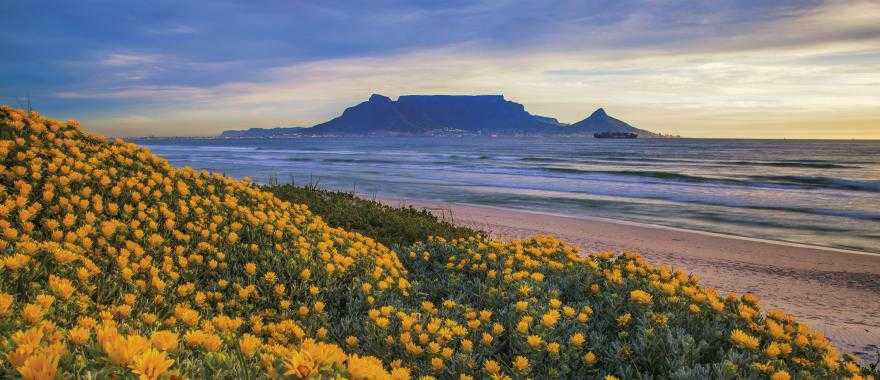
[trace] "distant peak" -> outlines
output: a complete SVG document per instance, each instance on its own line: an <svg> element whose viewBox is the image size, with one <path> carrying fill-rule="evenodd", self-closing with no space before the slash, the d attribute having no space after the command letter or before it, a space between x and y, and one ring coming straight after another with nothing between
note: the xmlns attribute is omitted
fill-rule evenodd
<svg viewBox="0 0 880 380"><path fill-rule="evenodd" d="M369 101L374 102L391 102L391 98L378 94L375 94L375 93L370 96Z"/></svg>
<svg viewBox="0 0 880 380"><path fill-rule="evenodd" d="M603 108L599 108L595 111L588 117L593 118L607 117L607 114Z"/></svg>

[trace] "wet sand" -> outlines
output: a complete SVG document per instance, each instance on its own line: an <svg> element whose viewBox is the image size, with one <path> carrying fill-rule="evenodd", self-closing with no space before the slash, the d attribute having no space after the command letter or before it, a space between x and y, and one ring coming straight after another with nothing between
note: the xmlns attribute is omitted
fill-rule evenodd
<svg viewBox="0 0 880 380"><path fill-rule="evenodd" d="M801 321L823 332L843 351L856 354L869 363L876 360L880 347L880 255L737 237L649 225L602 218L572 217L495 207L408 199L381 198L377 200L393 206L409 205L430 210L439 216L454 223L486 231L494 237L504 240L525 238L537 234L552 234L587 251L636 251L654 264L665 264L698 275L702 285L716 288L719 292L754 293L760 296L764 310L780 308L794 315Z"/></svg>

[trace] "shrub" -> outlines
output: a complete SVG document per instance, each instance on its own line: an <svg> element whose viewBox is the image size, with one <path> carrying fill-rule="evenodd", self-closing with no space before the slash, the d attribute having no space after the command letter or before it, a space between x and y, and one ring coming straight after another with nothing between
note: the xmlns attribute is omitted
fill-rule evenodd
<svg viewBox="0 0 880 380"><path fill-rule="evenodd" d="M419 209L411 206L394 208L376 201L360 198L350 193L325 190L313 185L307 186L297 186L286 184L263 187L282 200L307 205L312 212L322 217L329 225L365 235L389 247L405 247L424 240L431 236L435 236L450 239L466 237L482 233L468 228L461 227L440 219L426 209Z"/></svg>

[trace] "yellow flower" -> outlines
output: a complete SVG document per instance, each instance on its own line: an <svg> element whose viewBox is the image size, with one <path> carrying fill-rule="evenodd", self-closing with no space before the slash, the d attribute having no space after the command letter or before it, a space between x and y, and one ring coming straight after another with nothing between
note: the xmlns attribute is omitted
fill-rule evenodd
<svg viewBox="0 0 880 380"><path fill-rule="evenodd" d="M44 352L29 357L25 360L23 365L17 368L23 379L28 380L38 380L53 379L56 377L58 364L60 357L56 353L48 352Z"/></svg>
<svg viewBox="0 0 880 380"><path fill-rule="evenodd" d="M759 344L759 340L743 331L738 329L731 330L730 337L731 341L736 345L750 350L755 350Z"/></svg>
<svg viewBox="0 0 880 380"><path fill-rule="evenodd" d="M155 314L151 313L142 313L140 317L143 322L148 325L153 325L158 319L158 318Z"/></svg>
<svg viewBox="0 0 880 380"><path fill-rule="evenodd" d="M498 362L494 360L486 360L483 367L487 374L494 375L499 373L501 369L501 368Z"/></svg>
<svg viewBox="0 0 880 380"><path fill-rule="evenodd" d="M240 318L231 318L225 315L219 315L214 317L211 321L215 328L221 332L233 332L237 331L243 322Z"/></svg>
<svg viewBox="0 0 880 380"><path fill-rule="evenodd" d="M127 365L132 362L138 354L149 348L149 340L138 335L131 335L124 337L116 333L112 333L101 339L101 346L113 363L122 366Z"/></svg>
<svg viewBox="0 0 880 380"><path fill-rule="evenodd" d="M250 334L244 334L239 340L239 348L242 353L245 356L249 358L253 356L259 348L261 344L260 339Z"/></svg>
<svg viewBox="0 0 880 380"><path fill-rule="evenodd" d="M338 345L312 341L314 340L307 339L302 345L301 349L309 353L314 360L321 365L331 365L342 364L345 360L346 356L343 350Z"/></svg>
<svg viewBox="0 0 880 380"><path fill-rule="evenodd" d="M183 305L176 305L174 309L174 313L175 317L190 326L196 326L200 318L199 312Z"/></svg>
<svg viewBox="0 0 880 380"><path fill-rule="evenodd" d="M196 347L200 347L210 352L215 352L220 349L223 343L219 336L199 330L188 331L184 336L184 340L189 346Z"/></svg>
<svg viewBox="0 0 880 380"><path fill-rule="evenodd" d="M244 268L246 272L250 275L254 275L256 272L256 266L254 263L250 262L249 262L245 264Z"/></svg>
<svg viewBox="0 0 880 380"><path fill-rule="evenodd" d="M752 368L761 373L765 374L770 372L774 368L772 364L768 361L768 362L761 363L763 362L756 362L751 364Z"/></svg>
<svg viewBox="0 0 880 380"><path fill-rule="evenodd" d="M45 310L41 306L34 304L27 304L22 310L22 315L23 319L29 323L33 324L42 320Z"/></svg>
<svg viewBox="0 0 880 380"><path fill-rule="evenodd" d="M771 342L765 349L764 351L767 356L771 358L775 358L781 354L782 352L780 346L777 342Z"/></svg>
<svg viewBox="0 0 880 380"><path fill-rule="evenodd" d="M788 380L791 378L788 372L784 370L779 370L771 375L771 380Z"/></svg>
<svg viewBox="0 0 880 380"><path fill-rule="evenodd" d="M543 326L548 327L553 327L559 321L560 315L558 311L554 310L550 310L550 311L542 315L541 322Z"/></svg>
<svg viewBox="0 0 880 380"><path fill-rule="evenodd" d="M286 290L286 286L283 284L276 284L274 287L274 293L280 296L284 294Z"/></svg>
<svg viewBox="0 0 880 380"><path fill-rule="evenodd" d="M519 372L528 372L529 368L530 368L530 364L528 359L522 356L516 356L513 361L513 368Z"/></svg>
<svg viewBox="0 0 880 380"><path fill-rule="evenodd" d="M766 328L768 332L775 339L779 339L785 337L786 334L784 328L780 324L773 320L768 318L766 321Z"/></svg>
<svg viewBox="0 0 880 380"><path fill-rule="evenodd" d="M438 357L433 357L431 360L431 365L433 370L437 371L440 370L444 367L444 363L442 359Z"/></svg>
<svg viewBox="0 0 880 380"><path fill-rule="evenodd" d="M87 329L91 329L97 326L97 322L94 318L88 317L82 317L77 321L77 325Z"/></svg>
<svg viewBox="0 0 880 380"><path fill-rule="evenodd" d="M487 322L491 319L493 313L492 311L483 309L479 312L479 316L480 320Z"/></svg>
<svg viewBox="0 0 880 380"><path fill-rule="evenodd" d="M359 343L359 339L357 337L353 336L348 336L345 340L346 344L350 347L357 347Z"/></svg>
<svg viewBox="0 0 880 380"><path fill-rule="evenodd" d="M73 343L78 345L82 345L88 342L91 334L87 328L81 327L74 327L68 331L68 340Z"/></svg>
<svg viewBox="0 0 880 380"><path fill-rule="evenodd" d="M497 322L493 324L492 328L492 332L497 335L503 333L505 330L504 326L500 323Z"/></svg>
<svg viewBox="0 0 880 380"><path fill-rule="evenodd" d="M648 305L652 303L652 295L642 290L634 290L630 292L630 300L644 305Z"/></svg>
<svg viewBox="0 0 880 380"><path fill-rule="evenodd" d="M578 332L571 335L570 340L569 338L569 343L576 347L580 347L585 343L586 339L583 334Z"/></svg>
<svg viewBox="0 0 880 380"><path fill-rule="evenodd" d="M277 280L277 276L275 272L266 272L263 277L266 282L270 284L274 284Z"/></svg>
<svg viewBox="0 0 880 380"><path fill-rule="evenodd" d="M760 299L756 294L752 293L747 293L741 297L742 301L749 304L753 305L757 305L760 300Z"/></svg>
<svg viewBox="0 0 880 380"><path fill-rule="evenodd" d="M137 356L129 366L132 370L132 372L138 375L140 380L152 380L157 379L162 375L174 364L174 360L167 358L166 353L151 348Z"/></svg>
<svg viewBox="0 0 880 380"><path fill-rule="evenodd" d="M665 326L668 324L669 318L670 318L668 314L664 313L653 313L650 317L652 321L656 324L660 326Z"/></svg>
<svg viewBox="0 0 880 380"><path fill-rule="evenodd" d="M43 307L48 309L53 303L55 299L53 296L46 294L40 294L35 297L35 302L39 305Z"/></svg>
<svg viewBox="0 0 880 380"><path fill-rule="evenodd" d="M324 327L322 327L318 329L316 333L317 337L322 339L326 337L329 331ZM255 332L259 332L257 331L255 330Z"/></svg>
<svg viewBox="0 0 880 380"><path fill-rule="evenodd" d="M296 350L291 352L282 359L286 370L285 375L292 376L296 378L307 378L312 372L315 366L315 362L312 358L311 355L303 351Z"/></svg>
<svg viewBox="0 0 880 380"><path fill-rule="evenodd" d="M390 373L390 380L411 380L411 374L409 369L404 367L399 367L397 368L393 368Z"/></svg>
<svg viewBox="0 0 880 380"><path fill-rule="evenodd" d="M471 340L467 339L463 339L460 343L461 349L465 351L471 351L473 348L473 343Z"/></svg>
<svg viewBox="0 0 880 380"><path fill-rule="evenodd" d="M0 293L0 316L5 315L9 310L12 304L14 299L12 295L5 293Z"/></svg>
<svg viewBox="0 0 880 380"><path fill-rule="evenodd" d="M585 363L589 365L594 365L598 360L597 356L591 351L590 351L585 354L583 358Z"/></svg>
<svg viewBox="0 0 880 380"><path fill-rule="evenodd" d="M347 362L347 368L351 379L376 380L386 379L391 376L384 370L382 363L379 359L372 356L367 356L363 357L356 355L349 355Z"/></svg>
<svg viewBox="0 0 880 380"><path fill-rule="evenodd" d="M530 347L535 348L541 345L543 342L541 337L536 335L531 335L527 337L527 343Z"/></svg>
<svg viewBox="0 0 880 380"><path fill-rule="evenodd" d="M836 349L832 348L824 353L822 357L822 361L826 367L831 368L836 368L839 358Z"/></svg>
<svg viewBox="0 0 880 380"><path fill-rule="evenodd" d="M178 348L178 334L171 331L163 330L153 332L150 336L150 342L153 347L158 350L163 351L169 352L174 351Z"/></svg>
<svg viewBox="0 0 880 380"><path fill-rule="evenodd" d="M624 327L628 325L630 322L632 317L630 313L626 313L616 318L617 325L620 327Z"/></svg>
<svg viewBox="0 0 880 380"><path fill-rule="evenodd" d="M494 338L491 334L487 333L483 333L481 337L481 344L485 346L491 345L494 339Z"/></svg>

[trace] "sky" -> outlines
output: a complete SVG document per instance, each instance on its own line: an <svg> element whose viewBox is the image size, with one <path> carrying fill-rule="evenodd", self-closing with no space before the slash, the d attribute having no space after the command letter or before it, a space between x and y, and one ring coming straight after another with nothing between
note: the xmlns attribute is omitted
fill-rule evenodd
<svg viewBox="0 0 880 380"><path fill-rule="evenodd" d="M339 115L343 109L378 93L392 97L410 94L499 94L524 105L529 112L576 123L599 107L639 128L691 137L776 138L880 138L880 2L876 1L522 1L204 1L32 1L0 1L0 103L21 107L29 94L34 108L49 117L80 120L85 128L110 136L211 136L224 130L257 127L310 126Z"/></svg>

